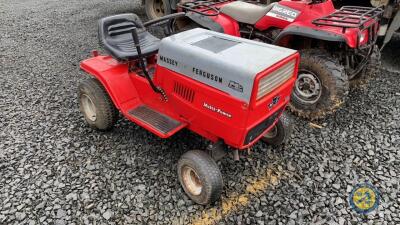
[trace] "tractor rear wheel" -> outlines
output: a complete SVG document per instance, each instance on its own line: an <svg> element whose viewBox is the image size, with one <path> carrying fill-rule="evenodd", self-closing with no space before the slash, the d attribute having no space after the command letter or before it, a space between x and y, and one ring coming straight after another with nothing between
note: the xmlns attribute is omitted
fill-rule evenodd
<svg viewBox="0 0 400 225"><path fill-rule="evenodd" d="M293 120L290 114L283 112L283 113L276 124L275 125L270 131L263 136L261 140L264 142L273 146L278 146L283 144L287 142L292 132L293 126Z"/></svg>
<svg viewBox="0 0 400 225"><path fill-rule="evenodd" d="M185 192L192 200L198 204L205 205L212 203L219 199L222 191L223 185L223 180L222 175L217 165L210 155L203 151L197 150L192 150L187 152L182 156L178 162L178 174L179 180Z"/></svg>
<svg viewBox="0 0 400 225"><path fill-rule="evenodd" d="M169 0L145 0L145 9L147 16L149 20L157 19L161 17L166 15L171 14L171 6L169 2Z"/></svg>
<svg viewBox="0 0 400 225"><path fill-rule="evenodd" d="M303 118L310 119L320 119L336 111L345 101L347 97L349 89L349 81L344 69L337 59L327 52L319 49L308 49L300 51L301 59L298 75L292 95L289 109L295 114Z"/></svg>
<svg viewBox="0 0 400 225"><path fill-rule="evenodd" d="M111 129L118 119L119 112L114 105L106 91L104 89L102 85L98 80L92 78L84 81L79 85L78 97L79 99L80 110L83 114L86 121L90 127L100 130L105 131Z"/></svg>

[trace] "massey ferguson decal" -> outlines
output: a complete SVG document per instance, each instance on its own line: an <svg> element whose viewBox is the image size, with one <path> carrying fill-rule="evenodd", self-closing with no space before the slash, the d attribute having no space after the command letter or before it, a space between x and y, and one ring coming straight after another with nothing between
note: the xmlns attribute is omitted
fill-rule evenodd
<svg viewBox="0 0 400 225"><path fill-rule="evenodd" d="M300 13L301 12L296 10L279 4L275 4L274 7L265 15L267 16L276 18L290 22L293 22L299 15Z"/></svg>
<svg viewBox="0 0 400 225"><path fill-rule="evenodd" d="M192 72L195 74L203 77L216 82L218 83L222 83L223 81L222 77L220 77L218 76L203 70L193 67Z"/></svg>
<svg viewBox="0 0 400 225"><path fill-rule="evenodd" d="M226 117L231 118L232 118L232 115L226 112L225 112L219 108L213 106L205 102L203 103L203 107L204 107L212 111L220 114Z"/></svg>
<svg viewBox="0 0 400 225"><path fill-rule="evenodd" d="M168 57L167 57L160 55L159 58L160 60L171 65L176 67L178 66L178 62L175 60Z"/></svg>

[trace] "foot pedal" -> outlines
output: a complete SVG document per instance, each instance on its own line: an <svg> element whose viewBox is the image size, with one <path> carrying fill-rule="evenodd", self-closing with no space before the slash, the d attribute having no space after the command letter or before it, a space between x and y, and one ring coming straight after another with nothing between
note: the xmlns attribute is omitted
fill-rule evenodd
<svg viewBox="0 0 400 225"><path fill-rule="evenodd" d="M150 126L158 131L164 135L165 135L175 130L176 130L174 133L184 127L186 125L168 116L154 110L145 105L141 105L136 108L129 111L128 113L136 119Z"/></svg>

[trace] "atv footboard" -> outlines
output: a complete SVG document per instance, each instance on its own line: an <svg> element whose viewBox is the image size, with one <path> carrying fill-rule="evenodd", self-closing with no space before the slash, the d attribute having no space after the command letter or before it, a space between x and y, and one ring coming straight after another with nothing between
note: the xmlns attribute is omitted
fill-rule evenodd
<svg viewBox="0 0 400 225"><path fill-rule="evenodd" d="M380 18L383 13L383 9L379 7L375 8L369 7L349 6L345 6L340 9L329 15L313 20L312 23L318 26L328 26L342 28L342 33L346 33L347 29L357 29L358 33L356 42L357 44L356 48L369 48L376 43L379 26L379 22Z"/></svg>

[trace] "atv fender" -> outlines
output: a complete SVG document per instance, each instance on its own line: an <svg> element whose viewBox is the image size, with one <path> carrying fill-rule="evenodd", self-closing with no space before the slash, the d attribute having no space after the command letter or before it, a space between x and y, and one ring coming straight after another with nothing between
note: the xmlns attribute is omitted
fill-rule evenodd
<svg viewBox="0 0 400 225"><path fill-rule="evenodd" d="M127 64L122 64L117 62L116 60L109 56L96 56L83 61L82 61L80 65L81 69L97 79L101 83L112 100L117 109L122 110L126 107L129 107L127 103L131 103L132 105L132 100L137 99L137 92L128 73L128 68Z"/></svg>
<svg viewBox="0 0 400 225"><path fill-rule="evenodd" d="M316 30L314 29L301 26L290 26L282 31L277 37L274 41L273 44L278 45L284 45L283 41L286 37L295 36L299 36L309 38L326 41L335 42L343 42L347 43L343 36L328 32L320 30Z"/></svg>
<svg viewBox="0 0 400 225"><path fill-rule="evenodd" d="M240 37L240 32L238 22L233 19L225 15L220 14L220 15L212 17L213 18L195 13L191 13L191 12L186 14L187 17L194 22L204 28L214 31L227 34L230 35Z"/></svg>

